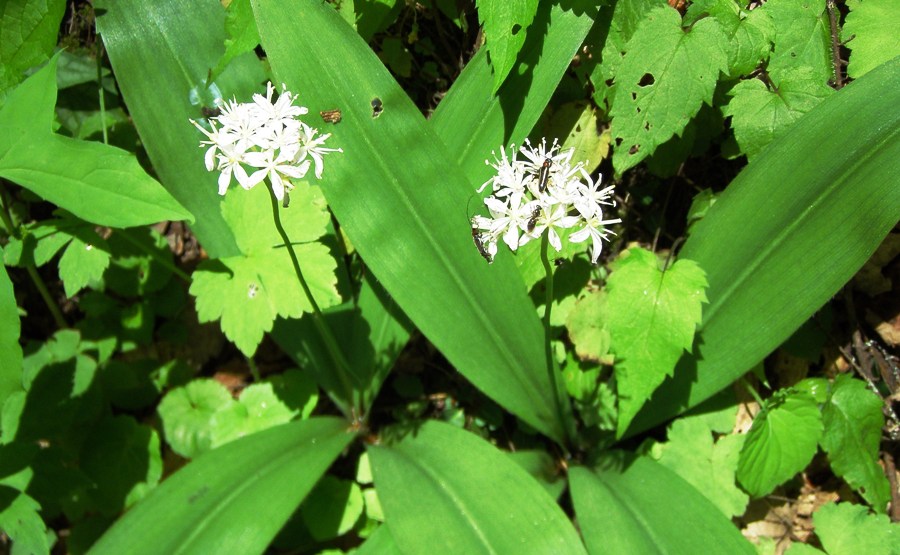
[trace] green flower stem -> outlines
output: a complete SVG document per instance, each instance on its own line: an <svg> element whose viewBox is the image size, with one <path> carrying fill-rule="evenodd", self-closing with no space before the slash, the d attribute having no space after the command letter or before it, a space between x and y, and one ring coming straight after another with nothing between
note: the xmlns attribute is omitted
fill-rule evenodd
<svg viewBox="0 0 900 555"><path fill-rule="evenodd" d="M270 197L275 225L290 256L296 276L313 310L311 314L313 322L333 361L339 379L346 392L346 399L353 404L349 415L346 414L346 407L341 407L345 414L355 422L362 418L361 411L356 408L356 398L350 377L349 366L314 297L302 273L299 262L290 240L281 223L279 211L279 202L270 184L266 183Z"/></svg>
<svg viewBox="0 0 900 555"><path fill-rule="evenodd" d="M52 297L50 293L33 262L28 262L24 264L25 269L51 314L58 328L63 329L70 328L57 304ZM14 224L8 212L8 198L7 191L0 180L0 198L2 198L2 210L0 210L0 216L6 229L8 234L21 241L22 237L18 229Z"/></svg>
<svg viewBox="0 0 900 555"><path fill-rule="evenodd" d="M548 235L544 233L541 240L541 261L545 271L545 308L543 318L543 325L545 333L545 356L556 409L560 423L564 428L567 435L571 435L569 423L563 411L562 402L563 397L557 377L557 370L551 344L551 314L554 290L554 281L553 268L548 257Z"/></svg>

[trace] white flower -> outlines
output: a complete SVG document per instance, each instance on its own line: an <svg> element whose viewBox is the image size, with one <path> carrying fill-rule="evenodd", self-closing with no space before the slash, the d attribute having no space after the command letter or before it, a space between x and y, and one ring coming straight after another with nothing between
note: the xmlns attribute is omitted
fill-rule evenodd
<svg viewBox="0 0 900 555"><path fill-rule="evenodd" d="M293 188L292 179L303 179L314 164L316 177L321 178L324 165L323 156L330 152L344 152L339 148L328 148L323 145L331 134L317 135L317 131L298 119L309 112L307 108L293 104L297 96L288 91L284 85L278 99L273 103L274 86L268 83L265 95L255 94L252 102L240 103L233 99L220 106L220 115L209 120L209 130L195 121L189 120L208 138L200 143L202 147L208 146L204 159L207 170L221 172L218 179L219 195L225 195L233 176L244 189L249 189L268 178L273 191L279 200L283 200L286 192ZM248 174L248 168L260 168Z"/></svg>
<svg viewBox="0 0 900 555"><path fill-rule="evenodd" d="M543 138L539 145L533 147L528 140L519 150L511 146L509 156L503 148L499 157L494 152L494 163L486 162L497 172L478 189L479 193L490 184L493 193L483 200L492 217L477 216L472 219L473 238L481 254L491 262L495 253L497 240L502 239L513 252L531 240L540 239L545 233L550 244L559 252L562 248L561 232L582 226L569 236L570 241L578 243L592 237L592 261L596 264L602 249L602 241L615 234L604 226L622 222L618 219L603 219L603 206L615 206L612 186L601 188L599 176L595 182L585 169L583 162L572 164L574 149L562 151L555 140L548 149Z"/></svg>

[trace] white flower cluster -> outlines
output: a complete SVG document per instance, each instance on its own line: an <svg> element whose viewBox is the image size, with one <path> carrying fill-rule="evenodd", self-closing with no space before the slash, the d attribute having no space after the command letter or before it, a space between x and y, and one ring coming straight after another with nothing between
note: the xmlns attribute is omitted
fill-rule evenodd
<svg viewBox="0 0 900 555"><path fill-rule="evenodd" d="M323 155L329 152L343 152L339 149L323 147L330 134L318 135L318 130L301 121L299 117L308 113L308 108L293 105L296 95L291 94L284 85L276 101L272 102L274 87L269 82L265 96L256 93L250 103L226 102L220 109L220 115L209 119L211 132L194 120L189 120L207 136L208 140L201 141L201 146L210 145L205 155L206 170L221 172L218 181L220 195L225 195L233 176L243 188L248 190L268 177L277 198L282 201L285 195L293 186L289 179L302 179L314 163L316 177L321 179L323 168ZM256 169L249 173L245 166Z"/></svg>
<svg viewBox="0 0 900 555"><path fill-rule="evenodd" d="M603 207L617 205L612 198L613 186L600 189L600 179L593 181L581 162L571 165L574 148L560 152L556 141L547 149L545 139L535 148L526 138L526 144L518 149L525 159L517 159L515 147L511 147L513 155L509 158L505 150L501 150L501 157L492 164L486 160L498 173L480 187L479 192L492 185L492 194L483 200L492 217L476 216L471 219L473 239L481 255L491 264L496 254L498 240L502 239L512 251L534 239L539 239L546 232L551 245L559 252L562 248L559 231L578 228L568 236L569 241L577 243L592 238L592 262L596 264L602 249L603 240L614 234L605 225L620 223L621 219L603 219Z"/></svg>

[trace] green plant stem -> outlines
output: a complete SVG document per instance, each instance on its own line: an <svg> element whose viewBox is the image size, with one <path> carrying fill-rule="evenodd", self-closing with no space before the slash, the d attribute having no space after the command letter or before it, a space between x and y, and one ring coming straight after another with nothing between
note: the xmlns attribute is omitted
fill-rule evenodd
<svg viewBox="0 0 900 555"><path fill-rule="evenodd" d="M759 406L761 411L765 411L766 407L765 403L759 394L753 386L746 379L742 377L741 381L744 385L750 394L755 400Z"/></svg>
<svg viewBox="0 0 900 555"><path fill-rule="evenodd" d="M564 427L567 435L569 435L569 427L562 408L561 393L557 377L557 372L552 350L551 337L551 314L554 290L554 282L553 267L548 258L548 248L549 240L546 233L542 236L541 245L541 261L545 271L545 308L543 318L543 324L545 335L545 352L546 362L556 410L560 421L560 425Z"/></svg>
<svg viewBox="0 0 900 555"><path fill-rule="evenodd" d="M103 46L101 42L98 51L98 55L96 56L97 66L97 74L99 110L100 114L102 135L103 139L103 144L108 144L108 134L106 122L105 93L103 88L102 61Z"/></svg>
<svg viewBox="0 0 900 555"><path fill-rule="evenodd" d="M57 326L61 329L69 328L69 326L57 304L52 297L42 278L40 276L34 263L29 261L24 263L23 265L45 304L50 312ZM2 210L0 210L0 217L9 235L14 237L18 240L22 241L22 236L18 229L14 224L8 212L8 198L7 191L0 180L0 199L2 199Z"/></svg>
<svg viewBox="0 0 900 555"><path fill-rule="evenodd" d="M246 357L247 362L250 373L253 378L255 383L261 382L261 376L255 361L252 357Z"/></svg>
<svg viewBox="0 0 900 555"><path fill-rule="evenodd" d="M280 208L278 200L270 184L266 183L269 192L273 213L274 223L290 256L296 276L313 310L311 314L314 324L320 335L333 362L339 379L346 392L346 399L351 402L352 407L349 414L344 414L356 423L362 418L362 411L358 410L356 398L350 377L349 366L338 345L333 333L330 329L302 273L299 262L290 239L282 225L279 212Z"/></svg>

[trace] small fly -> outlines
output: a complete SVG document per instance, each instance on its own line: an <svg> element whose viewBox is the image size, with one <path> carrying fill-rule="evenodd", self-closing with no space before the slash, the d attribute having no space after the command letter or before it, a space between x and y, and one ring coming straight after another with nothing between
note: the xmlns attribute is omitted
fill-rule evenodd
<svg viewBox="0 0 900 555"><path fill-rule="evenodd" d="M530 234L533 231L537 224L537 221L539 217L541 212L541 208L537 206L533 211L526 225L527 230Z"/></svg>
<svg viewBox="0 0 900 555"><path fill-rule="evenodd" d="M550 168L552 164L552 158L546 157L539 171L538 178L538 189L541 194L546 191L550 174Z"/></svg>

